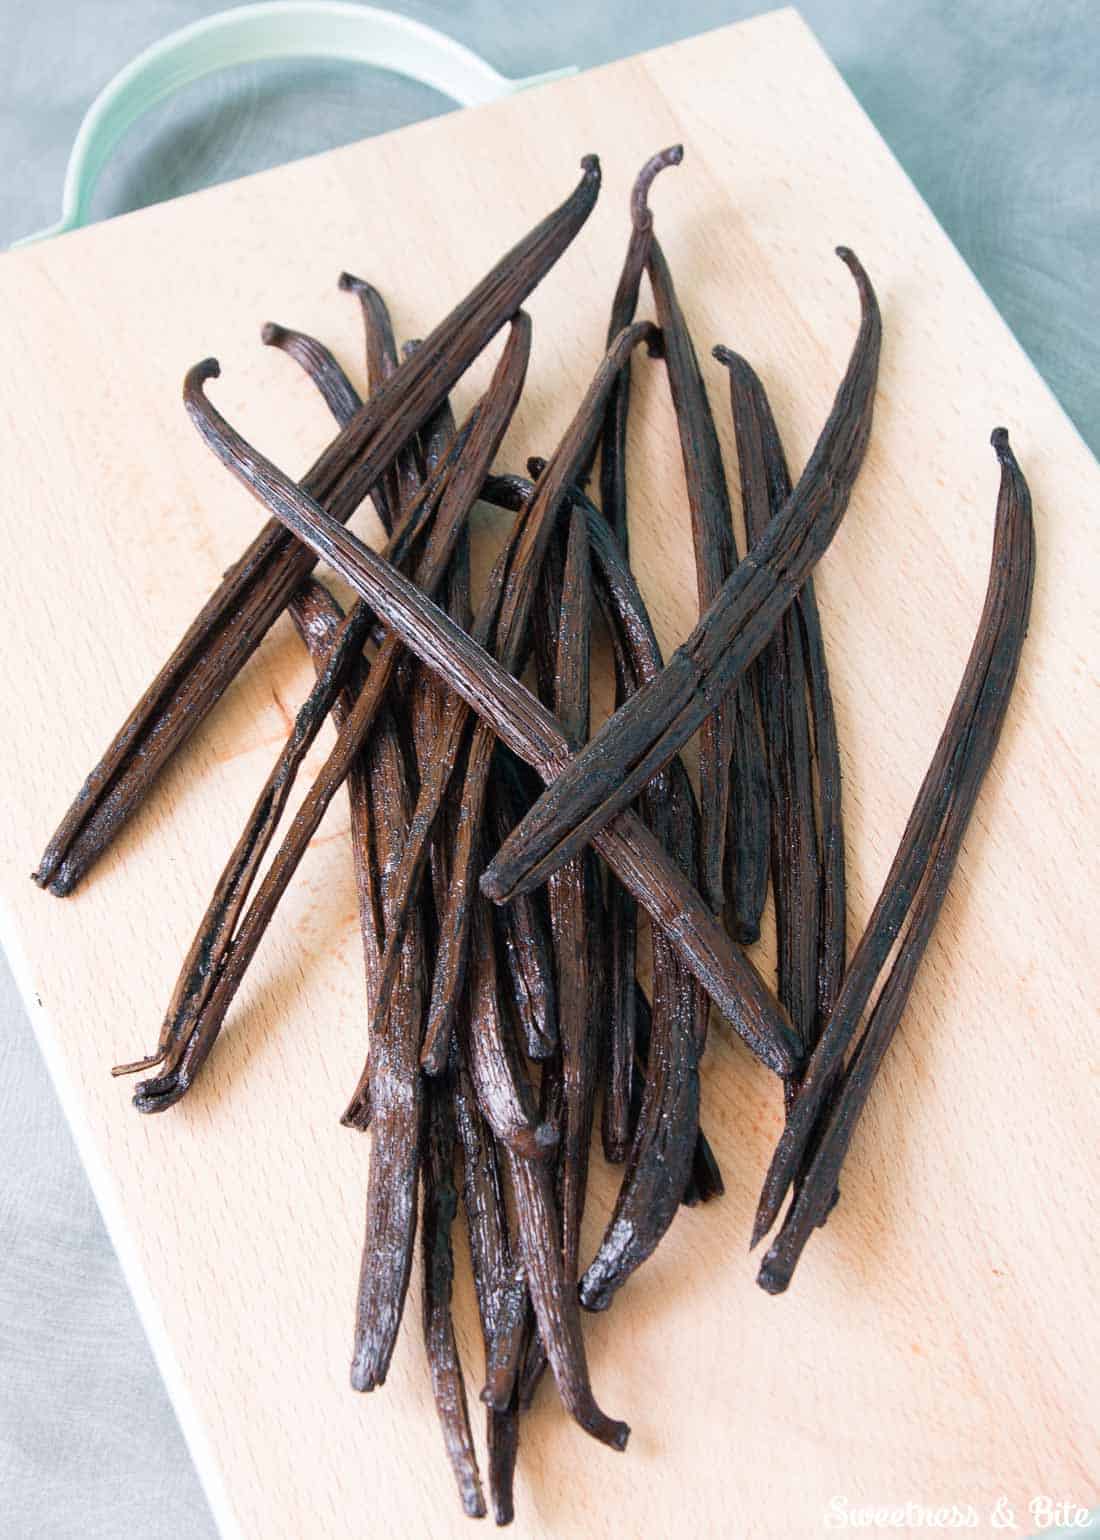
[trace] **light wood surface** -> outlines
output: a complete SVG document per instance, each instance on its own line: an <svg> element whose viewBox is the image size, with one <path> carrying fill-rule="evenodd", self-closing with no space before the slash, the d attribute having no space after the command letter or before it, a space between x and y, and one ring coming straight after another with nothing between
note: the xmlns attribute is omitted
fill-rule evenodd
<svg viewBox="0 0 1100 1540"><path fill-rule="evenodd" d="M685 165L659 179L652 205L731 451L724 373L707 355L718 340L747 353L770 389L793 467L801 467L830 404L858 323L855 292L832 247L853 245L878 286L886 332L872 446L848 516L818 576L843 748L853 936L873 902L956 687L982 605L998 476L988 433L1004 421L1033 490L1040 550L1032 629L1006 731L965 845L953 891L844 1174L843 1200L783 1299L761 1294L746 1246L754 1201L782 1115L776 1082L717 1030L704 1067L704 1119L727 1179L725 1200L679 1217L657 1256L586 1331L598 1397L635 1430L623 1457L584 1439L547 1388L523 1432L517 1489L518 1535L802 1537L822 1533L828 1503L976 1503L983 1533L1002 1493L1028 1533L1027 1502L1042 1492L1087 1503L1100 1493L1096 1406L1100 1281L1094 1233L1099 1062L1092 902L1096 894L1098 467L797 16L784 11L505 102L410 128L0 259L0 310L8 362L0 380L0 512L5 528L4 938L224 1531L258 1540L466 1534L435 1422L414 1302L385 1389L364 1399L346 1388L368 1143L336 1122L361 1063L366 1032L344 802L335 803L265 943L202 1081L184 1104L157 1120L139 1118L109 1067L152 1046L182 952L310 675L285 620L76 897L58 902L26 878L71 794L199 604L257 527L257 509L200 444L178 401L185 367L216 352L224 373L211 392L228 417L292 473L306 467L333 429L293 364L258 344L267 317L317 332L360 378L359 314L334 281L349 266L385 291L401 336L422 335L504 249L572 186L582 152L601 154L605 189L588 227L531 302L535 339L528 392L500 462L510 469L553 447L597 359L627 231L626 198L635 169L654 148L682 139ZM639 364L632 431L633 556L664 644L675 645L695 620L693 567L674 426L662 369ZM456 1308L475 1395L481 1362L470 1288L460 1282ZM596 1160L585 1239L596 1244L616 1178ZM468 405L489 359L455 393Z"/></svg>

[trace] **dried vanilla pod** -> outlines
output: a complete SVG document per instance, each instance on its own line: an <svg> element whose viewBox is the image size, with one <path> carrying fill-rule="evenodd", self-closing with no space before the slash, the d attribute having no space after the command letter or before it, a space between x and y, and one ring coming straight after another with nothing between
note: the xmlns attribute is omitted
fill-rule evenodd
<svg viewBox="0 0 1100 1540"><path fill-rule="evenodd" d="M520 1063L518 1045L507 1030L501 1013L491 917L487 902L478 895L473 906L467 992L471 1007L455 1015L460 1052L469 1064L478 1104L501 1145L504 1166L515 1204L519 1250L539 1333L564 1404L584 1429L613 1448L624 1449L629 1433L627 1426L603 1414L593 1399L584 1350L575 1284L564 1272L559 1239L560 1227L547 1154L554 1149L555 1137L545 1123L538 1123L530 1087ZM527 1127L531 1138L517 1142L515 1130Z"/></svg>
<svg viewBox="0 0 1100 1540"><path fill-rule="evenodd" d="M365 280L345 271L339 277L339 287L359 299L364 324L366 369L369 396L375 394L396 371L398 365L397 348L388 308L381 293ZM401 449L371 495L384 527L390 531L397 510L416 494L423 479L415 435Z"/></svg>
<svg viewBox="0 0 1100 1540"><path fill-rule="evenodd" d="M690 1183L700 1136L698 1060L705 1038L707 1000L661 930L653 928L653 1003L648 1015L640 1097L631 1126L627 1162L615 1207L598 1251L581 1280L580 1300L587 1309L605 1309L618 1286L652 1253L672 1221ZM644 602L614 535L580 492L574 491L574 518L586 515L605 610L614 622L613 633L624 655L620 673L640 684L658 675L663 662ZM677 757L646 787L641 806L646 821L694 883L698 878L699 816L687 777Z"/></svg>
<svg viewBox="0 0 1100 1540"><path fill-rule="evenodd" d="M424 1122L422 1250L423 1254L423 1329L437 1412L465 1514L482 1518L486 1511L469 1420L464 1378L455 1338L451 1308L454 1262L450 1232L458 1208L453 1168L457 1136L453 1086L447 1076L426 1085Z"/></svg>
<svg viewBox="0 0 1100 1540"><path fill-rule="evenodd" d="M1008 707L1028 625L1035 559L1035 541L1030 494L1002 427L991 436L1001 469L989 584L980 623L957 694L887 877L844 979L835 1008L809 1062L769 1168L754 1228L754 1243L772 1227L790 1185L798 1178L797 1189L779 1234L759 1270L761 1287L775 1294L786 1288L809 1235L829 1212L841 1164L883 1058L891 1042L940 911L981 785L995 752ZM893 953L893 961L848 1064L843 1062L874 989Z"/></svg>
<svg viewBox="0 0 1100 1540"><path fill-rule="evenodd" d="M557 992L563 1105L558 1153L558 1187L562 1224L562 1251L567 1278L577 1277L581 1224L584 1208L599 1058L600 1015L594 1008L595 995L592 923L594 876L583 853L561 868L548 885L550 920L557 960ZM553 687L553 710L572 744L578 748L588 737L590 682L591 577L585 513L574 504L570 512L566 553L563 571Z"/></svg>
<svg viewBox="0 0 1100 1540"><path fill-rule="evenodd" d="M833 1006L844 970L846 902L839 752L821 628L812 577L807 580L756 662L756 672L771 785L772 877L776 917L779 994L806 1051L811 1051ZM791 481L778 431L764 388L749 363L728 349L717 347L713 355L729 369L732 412L735 426L746 529L750 542L756 542L791 494Z"/></svg>
<svg viewBox="0 0 1100 1540"><path fill-rule="evenodd" d="M449 1072L453 1089L455 1119L461 1152L463 1205L466 1217L476 1298L486 1357L487 1377L491 1352L517 1281L517 1266L510 1232L498 1146L478 1107L469 1066L455 1042ZM486 1416L490 1493L495 1520L500 1525L509 1524L514 1516L513 1482L518 1443L518 1405L513 1403L502 1410L487 1404ZM523 1284L522 1301L528 1298Z"/></svg>
<svg viewBox="0 0 1100 1540"><path fill-rule="evenodd" d="M714 910L728 909L732 934L741 942L756 941L767 888L767 779L751 678L746 674L703 720L699 732L699 772L702 827L702 890ZM700 613L705 612L733 571L738 559L722 455L704 380L664 253L652 229L652 217L643 197L635 199L635 218L643 216L650 231L646 265L664 341L664 359L676 415L691 523ZM677 145L666 153L678 163L683 150Z"/></svg>

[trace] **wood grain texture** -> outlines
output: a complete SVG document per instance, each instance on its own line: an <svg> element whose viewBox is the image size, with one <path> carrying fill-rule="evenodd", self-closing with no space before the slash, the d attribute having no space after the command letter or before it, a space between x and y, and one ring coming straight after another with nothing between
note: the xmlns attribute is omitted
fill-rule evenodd
<svg viewBox="0 0 1100 1540"><path fill-rule="evenodd" d="M258 345L268 317L318 332L358 377L359 315L334 278L349 266L384 289L401 335L422 335L503 249L571 186L583 151L602 155L606 188L590 224L530 304L536 330L527 395L500 460L508 468L553 448L595 364L626 234L628 185L652 149L682 138L686 163L654 192L655 219L702 357L720 340L750 357L770 390L794 469L801 467L828 408L858 321L850 282L831 248L850 243L873 274L886 335L873 443L846 521L818 576L843 751L853 934L868 914L957 686L984 593L997 480L988 431L1004 421L1033 488L1040 553L1031 632L1010 717L939 928L845 1172L843 1201L782 1300L760 1294L744 1243L782 1108L774 1081L716 1031L704 1064L704 1117L728 1183L724 1201L680 1216L656 1256L587 1333L597 1394L635 1430L623 1457L586 1442L545 1393L521 1439L518 1534L813 1536L829 1501L1026 1501L1044 1490L1088 1501L1100 1485L1095 1412L1100 1268L1091 1238L1100 1065L1089 897L1097 891L1096 510L1100 471L796 15L787 12L125 218L0 260L0 308L10 363L0 386L0 513L9 547L4 663L10 724L0 749L7 804L0 871L6 943L226 1532L276 1539L467 1534L442 1452L416 1320L404 1329L385 1390L363 1399L346 1388L368 1143L336 1122L361 1062L365 1029L345 807L335 804L276 920L200 1086L164 1118L140 1119L108 1067L153 1043L178 960L311 675L285 620L77 896L57 902L26 877L77 784L199 604L257 527L256 507L204 451L178 403L184 369L210 351L222 359L217 405L287 470L302 470L332 434L323 408L289 362ZM675 428L660 366L635 369L632 554L664 645L675 644L695 620L694 573ZM595 1160L584 1250L591 1255L613 1195L615 1176ZM459 1341L476 1376L481 1366L471 1289L457 1292ZM733 468L723 370L704 365ZM456 394L469 405L491 362L487 359Z"/></svg>

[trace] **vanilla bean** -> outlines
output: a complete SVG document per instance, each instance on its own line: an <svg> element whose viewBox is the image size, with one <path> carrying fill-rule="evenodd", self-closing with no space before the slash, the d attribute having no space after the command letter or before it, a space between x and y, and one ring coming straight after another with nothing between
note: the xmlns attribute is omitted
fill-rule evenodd
<svg viewBox="0 0 1100 1540"><path fill-rule="evenodd" d="M369 393L374 394L396 371L398 364L396 344L388 308L382 295L373 285L348 272L343 272L338 279L339 287L359 300L364 325L366 369ZM415 439L410 439L400 450L372 493L380 519L387 531L391 528L397 510L415 494L423 479L417 460Z"/></svg>
<svg viewBox="0 0 1100 1540"><path fill-rule="evenodd" d="M616 1289L651 1255L671 1224L689 1183L699 1139L699 1086L697 1053L698 987L660 934L655 931L653 1022L639 1117L616 1204L599 1248L580 1282L580 1302L589 1310L606 1310Z"/></svg>
<svg viewBox="0 0 1100 1540"><path fill-rule="evenodd" d="M382 500L386 515L381 520L390 534L382 553L396 565L403 565L410 559L434 511L445 473L455 464L476 424L482 407L476 406L460 430L456 427L449 403L445 401L429 419L424 431L431 446L431 460L426 478L411 489L409 498L397 511L396 523L391 527L389 504ZM330 351L323 343L307 334L269 322L263 329L263 340L293 358L312 380L340 427L348 425L360 399ZM380 645L385 640L385 628L375 621L371 638Z"/></svg>
<svg viewBox="0 0 1100 1540"><path fill-rule="evenodd" d="M407 1294L416 1231L420 1141L424 1089L417 1062L426 988L425 943L419 910L405 929L400 984L385 1016L372 1018L369 1052L369 1105L371 1156L368 1168L365 1223L350 1379L353 1389L368 1392L385 1382ZM388 710L383 710L367 743L371 813L380 864L379 879L384 921L388 926L390 874L398 859L411 811L410 773Z"/></svg>
<svg viewBox="0 0 1100 1540"><path fill-rule="evenodd" d="M384 946L384 919L375 848L376 834L371 808L377 800L370 788L371 759L362 750L352 765L347 778L350 818L350 837L357 894L366 983L367 1018L372 1017ZM290 605L290 614L318 669L323 667L343 614L330 592L317 579L309 578L297 591ZM366 679L366 662L360 664L359 677L341 692L333 706L332 716L338 731L346 720ZM364 1105L364 1122L369 1122L369 1105Z"/></svg>
<svg viewBox="0 0 1100 1540"><path fill-rule="evenodd" d="M702 891L717 912L728 896L731 929L737 941L756 941L767 887L767 783L751 681L746 677L704 718L699 731L699 776L702 825ZM705 612L738 562L732 519L720 446L701 370L664 253L656 236L650 233L646 266L665 343L665 363L676 416L692 530L699 610ZM646 224L651 228L653 220L643 200Z"/></svg>
<svg viewBox="0 0 1100 1540"><path fill-rule="evenodd" d="M629 1143L628 1119L631 1098L635 1028L635 976L637 937L637 902L615 878L609 875L606 902L609 985L607 1068L602 1109L601 1136L605 1157L614 1163L625 1160ZM605 409L600 438L600 493L602 510L625 556L629 546L627 474L627 435L632 367L627 361L614 385ZM632 189L630 235L610 314L607 342L634 319L652 234L652 218L648 205L648 191L658 171L681 162L682 146L674 146L655 155L642 168ZM634 688L623 674L620 650L616 647L616 707Z"/></svg>
<svg viewBox="0 0 1100 1540"><path fill-rule="evenodd" d="M551 782L569 762L568 745L558 723L528 690L386 562L361 542L235 432L204 395L202 385L217 369L210 359L189 372L187 390L188 409L207 444L267 508L354 587L402 638L406 645L492 726L509 748ZM633 814L623 813L596 834L594 846L624 884L664 928L720 1011L762 1061L778 1074L789 1073L797 1061L796 1041L779 1003L660 846Z"/></svg>
<svg viewBox="0 0 1100 1540"><path fill-rule="evenodd" d="M562 1228L561 1247L567 1279L577 1278L581 1223L584 1209L598 1067L598 1014L593 1010L594 970L603 960L592 956L590 874L583 854L562 867L548 886L549 909L557 966L557 988L563 1103L557 1177ZM588 739L590 672L591 579L585 512L574 504L570 511L556 642L552 706L574 750Z"/></svg>
<svg viewBox="0 0 1100 1540"><path fill-rule="evenodd" d="M841 1165L878 1070L897 1027L940 910L982 782L995 752L1012 692L1028 622L1035 561L1035 544L1029 490L1001 427L991 437L1001 468L989 583L982 615L961 683L882 890L846 974L834 1011L810 1060L768 1172L754 1230L754 1244L770 1227L795 1176L800 1182L778 1238L766 1254L758 1280L769 1293L785 1290L808 1237L827 1214ZM896 955L849 1064L839 1071L874 988L896 946ZM813 1145L808 1170L802 1163Z"/></svg>
<svg viewBox="0 0 1100 1540"><path fill-rule="evenodd" d="M606 341L608 347L618 333L635 318L642 276L646 267L652 230L652 218L648 205L648 190L660 170L680 164L683 148L677 145L657 153L646 162L635 181L631 196L631 231L611 310ZM627 361L612 389L604 414L600 438L600 486L601 508L625 554L629 548L626 465L626 439L630 397L631 367ZM577 478L582 487L590 466L585 466L585 476Z"/></svg>
<svg viewBox="0 0 1100 1540"><path fill-rule="evenodd" d="M361 1320L352 1382L365 1389L383 1381L402 1313L415 1234L419 1106L416 1058L425 989L424 940L419 922L406 930L400 984L392 1011L384 1022L378 1022L372 1050L374 1098L363 1112L363 1122L377 1110L372 1129L373 1152L368 1175L367 1213L360 1290ZM377 966L379 937L384 931L387 876L400 845L400 820L409 807L408 772L389 713L384 711L367 746L354 762L347 778L352 799L354 841L364 943ZM294 597L292 612L310 622L307 635L313 639L329 612L340 610L320 585L310 585ZM338 724L353 710L354 697L337 702L333 712ZM373 916L370 937L365 917L368 905ZM414 1090L411 1100L402 1096L402 1085ZM368 962L368 1000L373 972ZM367 831L375 843L373 850L363 836Z"/></svg>
<svg viewBox="0 0 1100 1540"><path fill-rule="evenodd" d="M835 1000L844 966L846 905L839 755L823 641L812 578L808 579L755 665L772 789L772 876L776 919L779 995L807 1053L813 1048ZM776 424L764 388L746 360L720 346L713 354L728 368L747 534L754 543L791 494L791 481Z"/></svg>
<svg viewBox="0 0 1100 1540"><path fill-rule="evenodd" d="M845 973L847 908L845 840L842 810L842 781L837 727L829 680L824 641L814 589L809 579L799 596L798 614L809 690L817 780L821 883L818 949L817 1008L814 1042L818 1039L833 1010Z"/></svg>
<svg viewBox="0 0 1100 1540"><path fill-rule="evenodd" d="M478 895L473 905L470 964L467 988L469 1008L455 1014L460 1051L469 1064L479 1106L501 1145L505 1168L513 1194L521 1259L540 1334L564 1405L587 1432L616 1449L624 1448L630 1429L602 1414L592 1395L583 1345L575 1284L563 1270L559 1239L560 1229L546 1154L553 1140L540 1151L521 1152L513 1133L518 1126L535 1127L531 1096L515 1045L504 1029L500 1013L491 916L487 902Z"/></svg>
<svg viewBox="0 0 1100 1540"><path fill-rule="evenodd" d="M556 692L558 633L560 625L565 559L560 524L551 534L539 575L531 622L533 661L538 697L552 709ZM532 1310L522 1308L526 1299L513 1299L511 1313L494 1348L494 1358L506 1362L511 1379L505 1384L518 1395L521 1409L530 1409L537 1386L549 1365ZM555 1052L539 1065L539 1109L546 1126L555 1129L558 1139L553 1176L556 1228L554 1244L562 1250L565 1279L576 1280L577 1262L566 1257L563 1200L565 1148L561 1137L566 1123L566 1090L559 1013L559 1042ZM571 998L572 954L562 955L555 936L560 923L560 904L555 906L549 884L542 892L525 896L545 897L551 929L551 958L559 997L562 991L562 971L567 972L566 1001ZM520 499L520 506L528 506L546 462L529 458L527 467L534 480L525 484L530 497ZM519 1003L502 993L504 1013ZM520 487L521 478L510 478L513 492ZM510 907L497 905L497 914Z"/></svg>
<svg viewBox="0 0 1100 1540"><path fill-rule="evenodd" d="M636 922L633 899L612 876L608 904L612 974L602 1132L605 1155L620 1162L627 1158L636 1124L631 1122L634 1093L634 1068L637 1029ZM575 494L588 514L589 541L594 559L595 593L611 637L616 666L617 698L620 704L635 692L641 682L658 674L663 664L659 644L624 551L583 494ZM654 805L668 795L667 778L663 774L650 784L642 807L652 820ZM700 1014L705 1028L706 1012ZM701 1053L705 1036L698 1045Z"/></svg>
<svg viewBox="0 0 1100 1540"><path fill-rule="evenodd" d="M515 1515L513 1493L514 1475L518 1451L519 1435L519 1404L517 1395L512 1406L504 1413L489 1409L487 1416L488 1427L487 1434L490 1484L495 1522L499 1526L506 1526L512 1523Z"/></svg>
<svg viewBox="0 0 1100 1540"><path fill-rule="evenodd" d="M662 931L653 928L653 1001L649 1017L641 1096L619 1194L599 1248L580 1282L580 1299L586 1310L606 1310L615 1291L654 1251L670 1225L690 1183L700 1138L698 1057L704 1040L708 1001ZM642 799L645 818L692 884L698 880L699 820L689 782L680 760L676 757L647 787ZM653 659L647 646L634 645L630 658L640 680L651 677L653 664L660 667L660 654L652 637ZM639 598L636 616L640 626L647 620Z"/></svg>
<svg viewBox="0 0 1100 1540"><path fill-rule="evenodd" d="M615 813L629 806L658 768L687 741L751 664L831 540L847 506L869 438L881 335L879 308L865 271L850 250L839 248L859 290L862 318L853 354L833 408L807 466L787 503L724 585L691 634L660 675L620 708L551 784L481 877L483 890L497 902L536 885L603 829Z"/></svg>
<svg viewBox="0 0 1100 1540"><path fill-rule="evenodd" d="M423 1275L423 1330L437 1412L465 1514L470 1517L483 1517L486 1511L471 1432L464 1379L455 1338L451 1307L454 1267L450 1230L458 1207L453 1175L456 1129L452 1083L442 1076L426 1088L424 1152L422 1162L424 1191L422 1229Z"/></svg>
<svg viewBox="0 0 1100 1540"><path fill-rule="evenodd" d="M637 903L613 874L608 873L606 894L608 1006L600 1141L607 1161L620 1164L626 1159L632 1137L631 1112L633 1098L637 1024ZM616 584L614 560L609 577L607 551L614 551L622 569L627 569L625 553L614 538L603 541L596 511L586 499L584 506L588 517L590 547L598 552L597 566L593 576L595 597L612 645L616 683L616 705L621 705L638 687L638 674L630 632L634 619ZM650 636L657 657L656 669L661 665L655 636Z"/></svg>
<svg viewBox="0 0 1100 1540"><path fill-rule="evenodd" d="M624 1450L629 1437L629 1425L603 1415L592 1396L583 1346L575 1284L564 1273L560 1259L550 1173L545 1163L506 1154L506 1164L516 1203L521 1250L539 1334L557 1387L567 1409L584 1430L613 1449ZM526 1405L521 1387L519 1405Z"/></svg>
<svg viewBox="0 0 1100 1540"><path fill-rule="evenodd" d="M264 343L286 353L301 367L315 385L339 426L344 426L363 405L362 399L329 349L317 339L307 334L269 321L263 326L261 334Z"/></svg>
<svg viewBox="0 0 1100 1540"><path fill-rule="evenodd" d="M265 526L211 596L85 782L43 854L34 880L59 896L70 893L144 797L158 774L235 678L317 559L274 520ZM495 333L506 324L582 228L597 198L600 181L599 162L591 155L583 161L583 175L572 195L504 256L339 433L304 478L303 486L344 522L401 449L430 416Z"/></svg>
<svg viewBox="0 0 1100 1540"><path fill-rule="evenodd" d="M370 1120L371 1146L351 1381L354 1388L369 1391L385 1380L404 1308L416 1231L418 1185L424 1111L417 1061L427 984L427 946L423 918L418 910L403 932L399 980L385 1017L373 1012L369 1057L369 1104L361 1108L360 1126ZM392 902L392 876L408 826L414 777L391 709L383 705L361 752L366 765L372 847L370 853L377 863L375 882L385 936Z"/></svg>
<svg viewBox="0 0 1100 1540"><path fill-rule="evenodd" d="M497 1146L478 1106L469 1068L457 1041L453 1048L451 1070L454 1086L454 1109L462 1157L462 1196L466 1215L476 1299L485 1349L487 1378L492 1349L516 1282L516 1270ZM490 1404L486 1410L490 1492L497 1525L509 1524L514 1516L513 1481L518 1442L518 1407L511 1405L500 1411Z"/></svg>

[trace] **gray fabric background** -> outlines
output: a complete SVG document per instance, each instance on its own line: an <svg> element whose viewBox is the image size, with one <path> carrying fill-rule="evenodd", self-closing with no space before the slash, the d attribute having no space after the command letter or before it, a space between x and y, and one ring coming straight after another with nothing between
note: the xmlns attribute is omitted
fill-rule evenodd
<svg viewBox="0 0 1100 1540"><path fill-rule="evenodd" d="M1100 448L1100 212L1096 150L1100 138L1100 4L1087 0L804 0L801 9L883 135L1094 449ZM4 1540L116 1540L214 1536L204 1499L11 979L0 962L0 1537ZM446 101L425 88L349 67L313 63L240 69L192 88L137 129L99 185L95 213L103 217L449 109ZM86 0L78 5L0 0L0 144L0 246L57 218L65 161L81 116L95 92L143 46L220 5L194 0ZM468 43L505 74L519 76L566 63L597 64L755 13L768 6L707 0L650 0L644 5L543 0L518 8L497 0L396 5Z"/></svg>

